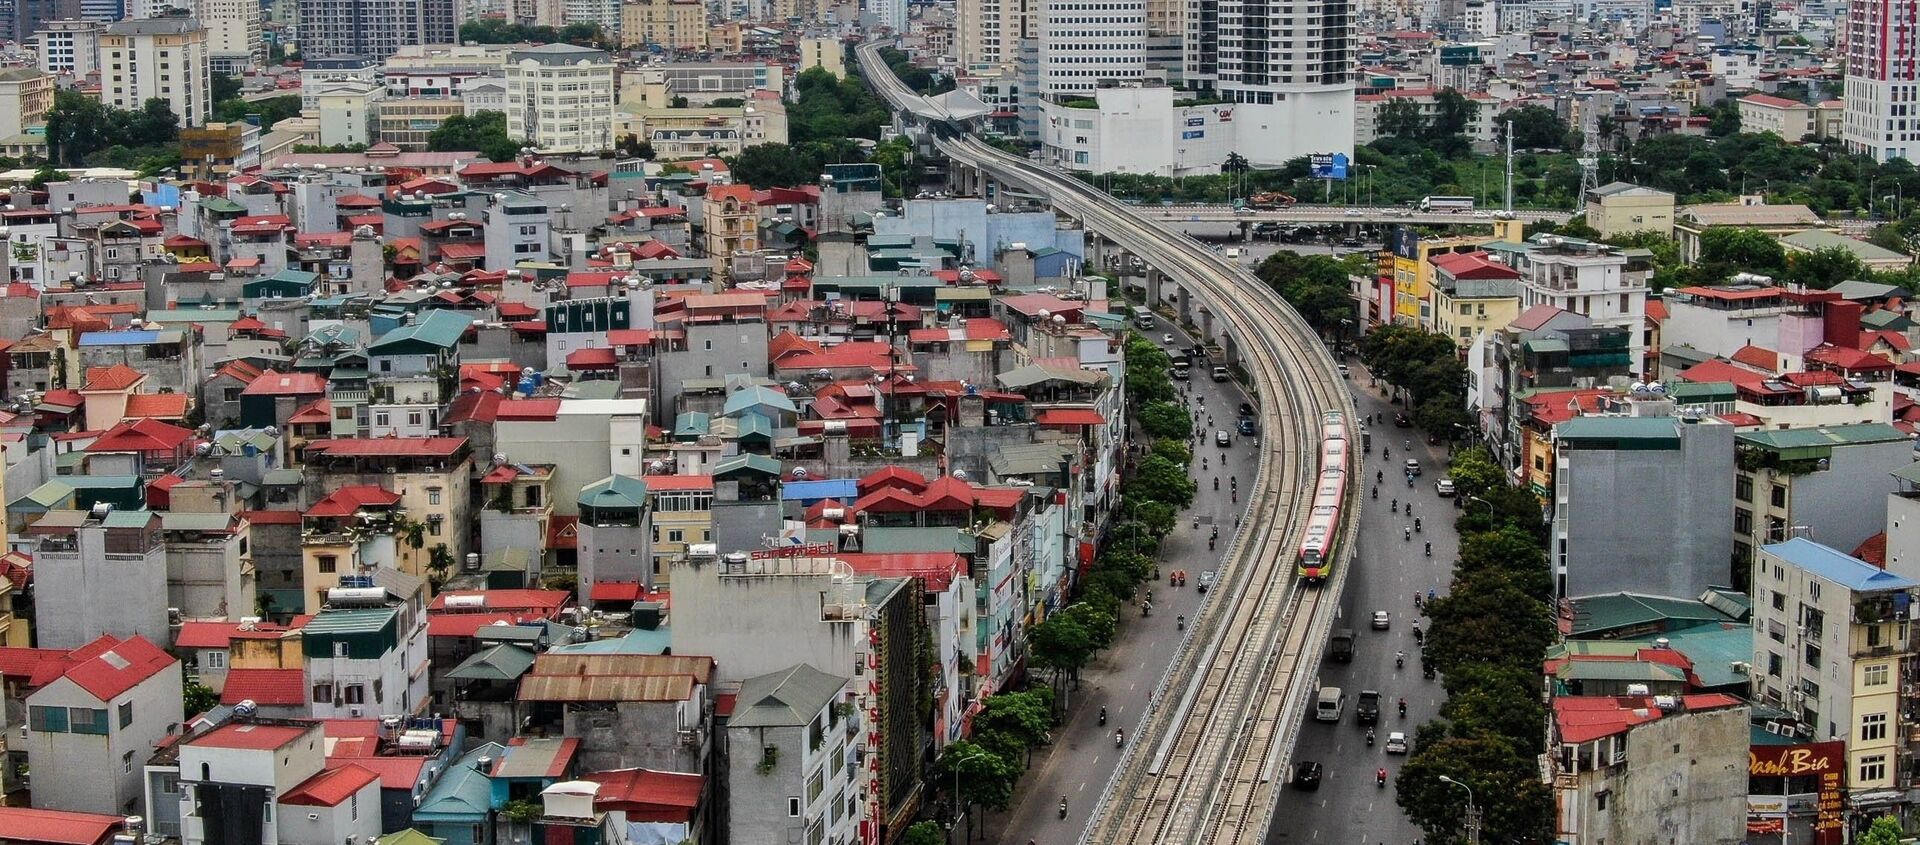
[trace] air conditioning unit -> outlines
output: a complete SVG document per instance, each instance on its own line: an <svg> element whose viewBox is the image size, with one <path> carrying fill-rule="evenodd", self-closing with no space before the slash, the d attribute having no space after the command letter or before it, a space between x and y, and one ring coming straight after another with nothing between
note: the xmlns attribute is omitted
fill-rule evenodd
<svg viewBox="0 0 1920 845"><path fill-rule="evenodd" d="M363 716L363 708L359 706L353 706L349 708L349 715L356 718Z"/></svg>

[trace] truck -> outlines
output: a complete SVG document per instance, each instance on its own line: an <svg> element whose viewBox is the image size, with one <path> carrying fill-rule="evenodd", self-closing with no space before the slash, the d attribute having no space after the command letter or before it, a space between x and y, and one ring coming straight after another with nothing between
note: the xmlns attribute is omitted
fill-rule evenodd
<svg viewBox="0 0 1920 845"><path fill-rule="evenodd" d="M1152 330L1156 325L1156 320L1153 311L1149 306L1134 306L1132 312L1134 325L1140 330Z"/></svg>
<svg viewBox="0 0 1920 845"><path fill-rule="evenodd" d="M1341 628L1334 631L1330 640L1328 651L1328 656L1338 662L1348 662L1352 661L1355 634L1352 628Z"/></svg>
<svg viewBox="0 0 1920 845"><path fill-rule="evenodd" d="M1356 720L1359 725L1372 725L1377 724L1379 717L1380 692L1373 690L1362 690L1356 700Z"/></svg>
<svg viewBox="0 0 1920 845"><path fill-rule="evenodd" d="M1262 210L1292 207L1296 202L1295 198L1284 193L1276 192L1260 192L1248 196L1246 200L1246 207Z"/></svg>
<svg viewBox="0 0 1920 845"><path fill-rule="evenodd" d="M1440 196L1425 196L1415 204L1420 212L1451 212L1472 211L1475 204L1474 198L1465 196Z"/></svg>

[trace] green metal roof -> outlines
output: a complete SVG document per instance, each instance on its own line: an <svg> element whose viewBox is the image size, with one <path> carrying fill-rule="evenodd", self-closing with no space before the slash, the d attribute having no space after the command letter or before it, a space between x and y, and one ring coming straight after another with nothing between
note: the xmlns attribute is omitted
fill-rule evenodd
<svg viewBox="0 0 1920 845"><path fill-rule="evenodd" d="M413 813L415 821L482 822L491 810L491 781L489 774L480 770L479 763L481 759L499 760L506 749L499 743L487 742L465 753L429 790Z"/></svg>
<svg viewBox="0 0 1920 845"><path fill-rule="evenodd" d="M1704 382L1698 383L1678 381L1667 384L1667 394L1677 402L1688 403L1723 401L1734 401L1737 397L1737 390L1733 382Z"/></svg>
<svg viewBox="0 0 1920 845"><path fill-rule="evenodd" d="M710 416L703 412L690 411L681 413L675 417L673 436L677 438L697 438L708 433L710 429Z"/></svg>
<svg viewBox="0 0 1920 845"><path fill-rule="evenodd" d="M210 197L199 200L199 207L206 211L223 214L244 214L247 209L238 203L223 197Z"/></svg>
<svg viewBox="0 0 1920 845"><path fill-rule="evenodd" d="M1776 451L1788 459L1813 458L1829 456L1833 447L1840 446L1911 441L1910 437L1893 426L1883 423L1863 423L1859 424L1780 430L1763 430L1737 433L1736 438L1740 445Z"/></svg>
<svg viewBox="0 0 1920 845"><path fill-rule="evenodd" d="M728 396L723 409L723 416L734 416L744 411L763 406L790 413L796 412L797 408L783 392L766 387L756 385L734 391Z"/></svg>
<svg viewBox="0 0 1920 845"><path fill-rule="evenodd" d="M716 478L742 471L756 472L764 475L777 476L781 473L779 461L766 456L754 454L744 454L730 457L718 462L711 473Z"/></svg>
<svg viewBox="0 0 1920 845"><path fill-rule="evenodd" d="M233 522L233 516L225 512L162 512L161 517L161 528L167 531L221 531L229 529Z"/></svg>
<svg viewBox="0 0 1920 845"><path fill-rule="evenodd" d="M599 508L644 508L647 498L647 487L641 479L615 474L587 486L579 494L578 503L583 506Z"/></svg>
<svg viewBox="0 0 1920 845"><path fill-rule="evenodd" d="M236 321L243 315L239 309L183 309L149 310L144 319L149 323L228 323Z"/></svg>
<svg viewBox="0 0 1920 845"><path fill-rule="evenodd" d="M313 617L301 630L308 639L316 635L379 633L397 616L397 608L385 608L324 609Z"/></svg>
<svg viewBox="0 0 1920 845"><path fill-rule="evenodd" d="M1579 680L1583 681L1676 682L1685 683L1687 679L1684 672L1677 667L1657 663L1613 660L1602 661L1586 660L1582 661L1571 661L1563 666L1555 675L1563 681Z"/></svg>
<svg viewBox="0 0 1920 845"><path fill-rule="evenodd" d="M1701 363L1716 358L1713 354L1694 347L1681 345L1666 346L1660 350L1661 356L1691 363Z"/></svg>
<svg viewBox="0 0 1920 845"><path fill-rule="evenodd" d="M762 414L752 412L742 414L736 418L737 428L735 435L735 439L746 439L750 437L757 437L761 439L768 439L772 438L773 426L772 421Z"/></svg>
<svg viewBox="0 0 1920 845"><path fill-rule="evenodd" d="M156 512L141 510L137 511L119 510L114 510L101 520L101 526L105 528L146 528L152 521Z"/></svg>
<svg viewBox="0 0 1920 845"><path fill-rule="evenodd" d="M974 540L959 529L948 527L869 527L863 532L862 550L869 553L947 552L972 555L976 550Z"/></svg>
<svg viewBox="0 0 1920 845"><path fill-rule="evenodd" d="M1728 687L1749 684L1749 676L1732 668L1733 663L1747 663L1752 661L1753 633L1751 626L1741 623L1724 622L1707 624L1636 638L1628 641L1651 647L1660 638L1668 639L1668 647L1687 656L1693 664L1693 671L1704 687Z"/></svg>
<svg viewBox="0 0 1920 845"><path fill-rule="evenodd" d="M803 663L781 671L743 680L738 696L735 712L727 724L733 728L768 727L795 727L809 725L846 687L849 679L827 674Z"/></svg>
<svg viewBox="0 0 1920 845"><path fill-rule="evenodd" d="M1576 638L1591 637L1626 628L1677 621L1683 626L1705 622L1727 622L1726 616L1703 602L1672 597L1633 594L1624 592L1589 596L1572 599L1574 616L1569 636Z"/></svg>
<svg viewBox="0 0 1920 845"><path fill-rule="evenodd" d="M404 351L399 348L406 344L418 344L446 349L454 348L471 323L471 318L463 313L445 309L437 309L419 313L413 323L395 328L370 345L368 350L371 355Z"/></svg>
<svg viewBox="0 0 1920 845"><path fill-rule="evenodd" d="M446 677L458 680L483 680L506 681L518 679L534 664L534 654L526 648L509 644L501 644L477 652L448 673Z"/></svg>
<svg viewBox="0 0 1920 845"><path fill-rule="evenodd" d="M1653 449L1676 448L1680 440L1676 422L1673 418L1655 417L1579 416L1555 426L1556 440L1563 445L1605 445L1610 442L1617 449Z"/></svg>

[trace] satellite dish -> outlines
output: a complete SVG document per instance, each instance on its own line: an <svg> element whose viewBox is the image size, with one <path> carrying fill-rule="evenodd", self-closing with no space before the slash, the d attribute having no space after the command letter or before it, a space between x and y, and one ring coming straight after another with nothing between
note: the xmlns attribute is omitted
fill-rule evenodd
<svg viewBox="0 0 1920 845"><path fill-rule="evenodd" d="M806 478L808 475L808 470L804 467L795 467L791 473L792 477L797 480Z"/></svg>

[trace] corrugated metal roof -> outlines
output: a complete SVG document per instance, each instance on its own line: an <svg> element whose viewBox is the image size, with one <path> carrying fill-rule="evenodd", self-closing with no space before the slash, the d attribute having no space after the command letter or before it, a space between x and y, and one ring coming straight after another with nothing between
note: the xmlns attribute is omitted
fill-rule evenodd
<svg viewBox="0 0 1920 845"><path fill-rule="evenodd" d="M694 679L685 675L668 676L604 675L529 675L521 679L517 698L522 701L684 701L692 696Z"/></svg>
<svg viewBox="0 0 1920 845"><path fill-rule="evenodd" d="M540 675L626 675L689 676L701 683L710 683L713 664L712 658L699 656L624 654L562 653L549 652L538 656L533 671Z"/></svg>

